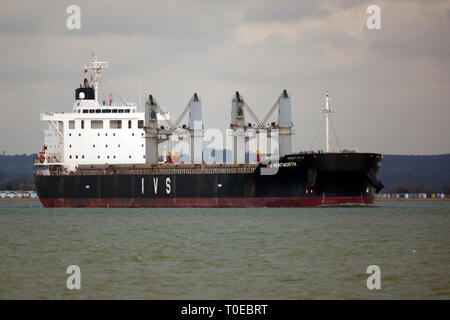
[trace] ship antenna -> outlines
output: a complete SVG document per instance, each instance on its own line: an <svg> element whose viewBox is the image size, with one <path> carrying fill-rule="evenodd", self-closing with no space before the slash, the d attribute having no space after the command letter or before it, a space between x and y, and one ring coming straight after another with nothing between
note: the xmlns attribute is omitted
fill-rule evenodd
<svg viewBox="0 0 450 320"><path fill-rule="evenodd" d="M329 141L329 114L335 112L335 111L331 109L331 105L329 103L329 95L327 91L326 93L326 100L324 108L322 111L325 115L326 125L326 152L328 153L330 148Z"/></svg>
<svg viewBox="0 0 450 320"><path fill-rule="evenodd" d="M92 56L91 65L89 69L93 70L93 83L95 95L95 99L98 103L98 94L101 76L101 70L104 69L108 68L108 64L107 62L99 61L98 60L94 53L92 53Z"/></svg>

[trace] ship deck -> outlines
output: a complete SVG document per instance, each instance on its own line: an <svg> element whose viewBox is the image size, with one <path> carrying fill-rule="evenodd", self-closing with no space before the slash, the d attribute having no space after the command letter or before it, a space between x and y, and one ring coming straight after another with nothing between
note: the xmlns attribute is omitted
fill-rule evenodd
<svg viewBox="0 0 450 320"><path fill-rule="evenodd" d="M92 165L88 166L79 166L76 171L65 171L59 166L49 170L36 170L35 175L51 175L55 176L74 175L128 175L132 174L139 175L178 174L206 174L229 173L237 173L250 174L254 172L258 165L259 164L251 164L233 165L229 164L217 165L213 165L175 164L161 164L157 165L133 165L121 166L119 165L97 166Z"/></svg>

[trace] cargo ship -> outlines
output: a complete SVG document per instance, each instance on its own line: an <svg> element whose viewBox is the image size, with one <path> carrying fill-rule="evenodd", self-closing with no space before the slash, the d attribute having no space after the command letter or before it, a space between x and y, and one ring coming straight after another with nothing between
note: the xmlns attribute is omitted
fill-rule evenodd
<svg viewBox="0 0 450 320"><path fill-rule="evenodd" d="M44 133L44 143L35 162L35 184L40 201L44 207L286 207L321 206L348 204L372 204L376 195L384 186L377 176L383 156L377 153L361 153L350 150L330 151L329 134L329 116L332 112L327 93L323 111L326 122L326 151L292 151L292 136L295 132L292 120L291 98L287 91L283 91L263 119L259 119L238 91L232 97L230 126L223 135L219 129L205 129L202 117L202 102L196 92L176 120L172 121L168 112L150 94L146 100L144 112L140 112L135 104L122 101L113 101L111 93L108 97L101 97L104 80L101 72L108 67L108 63L100 61L93 55L90 65L84 68L84 73L90 72L90 81L86 78L76 90L72 113L42 113L39 118L49 124ZM180 125L187 114L189 119L186 124ZM273 115L278 115L276 121L268 123ZM252 122L245 121L250 116Z"/></svg>

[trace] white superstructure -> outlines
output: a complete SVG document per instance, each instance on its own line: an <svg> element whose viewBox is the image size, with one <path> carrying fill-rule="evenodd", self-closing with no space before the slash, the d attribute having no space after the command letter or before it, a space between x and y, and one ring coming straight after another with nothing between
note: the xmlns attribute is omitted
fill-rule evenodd
<svg viewBox="0 0 450 320"><path fill-rule="evenodd" d="M151 94L148 98L144 112L138 112L135 104L113 101L111 93L107 99L100 96L102 86L102 70L109 67L107 63L100 61L93 54L90 66L84 68L84 72L90 74L76 90L72 113L41 113L40 119L48 123L48 128L44 130L44 143L36 162L41 171L60 166L69 173L76 170L79 165L105 166L112 165L137 165L142 164L155 165L161 162L169 163L180 161L194 165L204 164L203 153L203 142L205 131L202 114L202 103L196 92L174 123L170 120L169 113L164 111ZM292 118L291 100L285 89L261 122L237 91L232 100L230 128L226 130L226 149L232 153L223 160L228 163L239 165L250 163L254 164L260 161L260 150L263 158L283 156L292 152L291 137L294 133ZM278 108L278 118L276 122L268 123L269 119ZM255 121L246 125L244 111ZM181 121L189 113L188 123L181 125ZM161 160L160 149L165 153Z"/></svg>
<svg viewBox="0 0 450 320"><path fill-rule="evenodd" d="M107 63L98 61L94 55L90 67L92 75L90 83L86 78L77 90L72 112L68 113L40 113L40 120L48 122L48 127L44 132L44 144L39 155L37 164L45 166L50 164L55 165L60 164L66 171L72 171L80 164L96 165L101 164L112 164L145 163L144 112L138 112L134 104L113 102L111 98L103 101L99 96L99 91L101 75L101 70L107 67Z"/></svg>

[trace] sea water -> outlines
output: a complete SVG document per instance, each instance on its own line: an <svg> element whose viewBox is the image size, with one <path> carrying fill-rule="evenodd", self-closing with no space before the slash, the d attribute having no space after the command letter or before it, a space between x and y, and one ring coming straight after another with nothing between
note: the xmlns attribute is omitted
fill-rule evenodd
<svg viewBox="0 0 450 320"><path fill-rule="evenodd" d="M237 208L229 209L177 208L169 209L43 208L39 202L0 201L0 299L450 299L450 202L400 202L379 203L369 206L348 206L312 208ZM369 289L367 268L374 265L379 267L380 289ZM69 266L78 266L80 289L69 289L67 279L73 275Z"/></svg>

